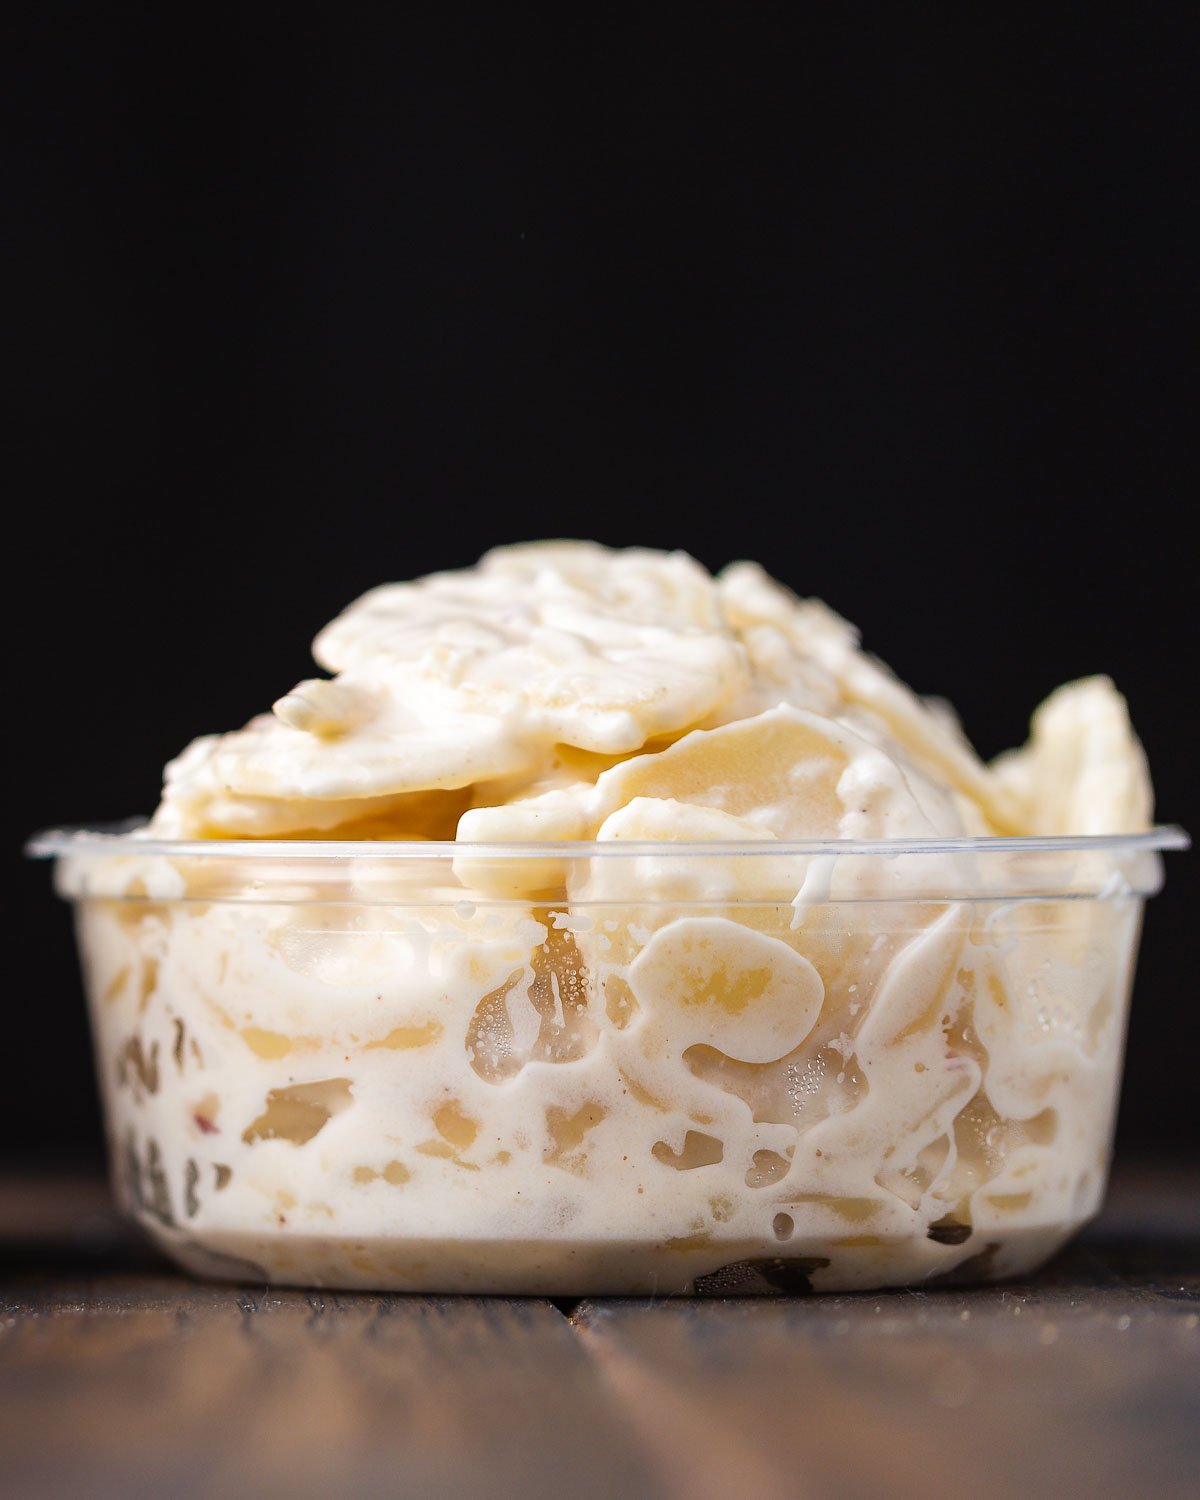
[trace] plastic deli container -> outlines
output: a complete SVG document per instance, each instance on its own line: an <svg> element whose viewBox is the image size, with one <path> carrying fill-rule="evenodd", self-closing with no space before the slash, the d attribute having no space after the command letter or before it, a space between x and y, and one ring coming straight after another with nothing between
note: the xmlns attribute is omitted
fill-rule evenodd
<svg viewBox="0 0 1200 1500"><path fill-rule="evenodd" d="M474 845L424 843L162 842L128 834L51 833L34 840L33 853L57 857L57 889L75 905L116 1184L123 1205L173 1260L202 1275L350 1288L555 1295L840 1290L1011 1276L1038 1266L1098 1209L1104 1189L1143 898L1160 886L1159 851L1187 847L1179 829L1130 836L811 843Z"/></svg>

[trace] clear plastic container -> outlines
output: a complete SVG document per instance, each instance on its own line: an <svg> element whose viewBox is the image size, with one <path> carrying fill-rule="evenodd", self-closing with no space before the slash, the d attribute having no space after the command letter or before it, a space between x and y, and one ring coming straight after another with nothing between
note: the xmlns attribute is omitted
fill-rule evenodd
<svg viewBox="0 0 1200 1500"><path fill-rule="evenodd" d="M1004 1277L1032 1270L1098 1209L1104 1188L1142 903L1160 884L1159 851L1187 846L1178 829L1133 836L858 843L466 845L393 843L163 843L125 833L51 833L34 840L33 853L57 857L57 889L75 903L117 1190L125 1207L170 1257L201 1275L353 1288L555 1295L826 1290Z"/></svg>

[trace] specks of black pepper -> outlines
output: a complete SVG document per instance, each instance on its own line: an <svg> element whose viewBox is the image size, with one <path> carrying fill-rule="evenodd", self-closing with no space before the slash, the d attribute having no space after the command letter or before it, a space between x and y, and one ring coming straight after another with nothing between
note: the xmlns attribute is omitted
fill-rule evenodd
<svg viewBox="0 0 1200 1500"><path fill-rule="evenodd" d="M972 1235L972 1227L958 1220L952 1215L948 1213L929 1225L927 1231L928 1238L940 1244L955 1246L963 1243Z"/></svg>
<svg viewBox="0 0 1200 1500"><path fill-rule="evenodd" d="M214 1163L215 1191L222 1191L228 1184L232 1175L232 1170L230 1166L220 1163Z"/></svg>
<svg viewBox="0 0 1200 1500"><path fill-rule="evenodd" d="M193 1158L189 1158L186 1164L185 1177L185 1209L188 1218L194 1217L200 1207L200 1202L196 1192L199 1176L199 1166Z"/></svg>
<svg viewBox="0 0 1200 1500"><path fill-rule="evenodd" d="M722 1296L809 1295L814 1291L810 1278L813 1273L828 1266L831 1262L825 1257L773 1257L736 1262L696 1278L691 1289L694 1295L701 1297Z"/></svg>
<svg viewBox="0 0 1200 1500"><path fill-rule="evenodd" d="M182 1074L184 1067L184 1055L186 1030L185 1024L181 1018L176 1017L173 1021L175 1034L172 1053L178 1071Z"/></svg>

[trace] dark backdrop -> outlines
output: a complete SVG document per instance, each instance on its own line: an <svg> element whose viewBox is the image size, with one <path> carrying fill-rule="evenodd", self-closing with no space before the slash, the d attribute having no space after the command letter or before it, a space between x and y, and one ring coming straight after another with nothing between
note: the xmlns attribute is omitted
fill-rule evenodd
<svg viewBox="0 0 1200 1500"><path fill-rule="evenodd" d="M1102 28L1092 7L1020 28L1007 7L693 7L685 31L642 9L581 26L503 6L483 21L451 6L344 6L315 26L290 7L58 9L22 60L8 208L28 256L8 285L20 339L7 349L33 476L12 498L32 535L10 554L8 738L16 759L10 814L20 904L9 952L31 955L28 978L7 988L0 1148L10 1156L95 1157L99 1132L69 923L41 868L20 867L15 840L40 824L115 818L153 806L161 763L195 733L236 725L310 670L306 645L322 622L367 585L467 562L498 541L561 534L688 549L709 565L756 556L796 589L826 597L917 688L950 696L985 755L1020 740L1034 702L1068 677L1108 670L1127 694L1157 777L1161 815L1200 827L1196 797L1196 571L1183 537L1197 481L1186 337L1196 245L1186 243L1187 10L1156 3ZM1150 909L1134 1014L1121 1137L1130 1152L1195 1140L1196 970L1192 858L1171 858L1167 891Z"/></svg>

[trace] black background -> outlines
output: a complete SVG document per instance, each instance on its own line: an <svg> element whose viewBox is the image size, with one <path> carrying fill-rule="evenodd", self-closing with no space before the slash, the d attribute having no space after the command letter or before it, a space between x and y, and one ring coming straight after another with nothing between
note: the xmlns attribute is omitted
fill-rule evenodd
<svg viewBox="0 0 1200 1500"><path fill-rule="evenodd" d="M1196 828L1196 568L1185 539L1197 488L1189 340L1196 325L1185 144L1194 64L1182 6L1131 7L1102 26L1092 6L1017 25L1008 7L691 6L686 29L650 11L340 5L314 26L291 7L82 7L49 12L20 65L6 203L26 256L8 283L18 339L7 352L33 475L14 496L27 540L11 550L7 730L18 913L8 952L33 958L7 992L0 1152L28 1160L98 1158L99 1129L68 917L14 841L40 824L118 818L154 805L160 765L196 733L235 726L308 672L313 632L365 586L470 561L496 542L559 534L688 549L710 566L754 556L797 590L826 597L914 687L951 697L983 754L1022 740L1033 704L1065 678L1107 670L1127 694L1156 776L1160 815ZM1197 972L1193 857L1170 857L1166 892L1149 909L1119 1139L1127 1152L1186 1148L1196 1139Z"/></svg>

